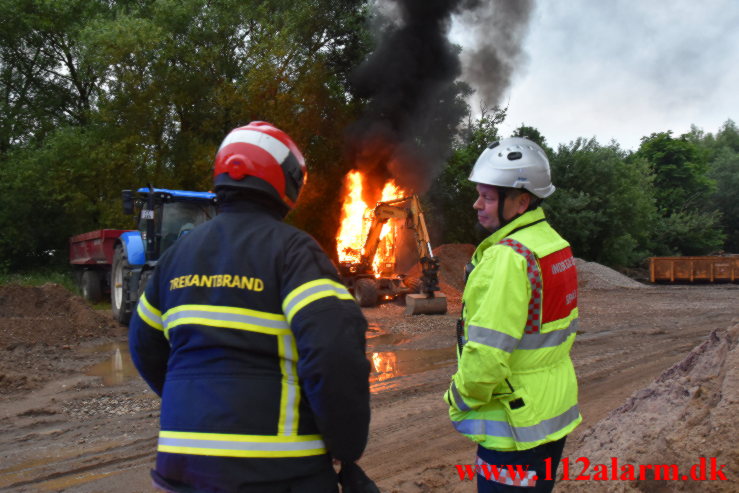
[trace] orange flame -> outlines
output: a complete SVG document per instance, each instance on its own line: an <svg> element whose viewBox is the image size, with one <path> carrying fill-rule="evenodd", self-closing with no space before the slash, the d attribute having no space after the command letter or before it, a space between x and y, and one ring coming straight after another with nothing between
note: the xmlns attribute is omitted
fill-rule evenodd
<svg viewBox="0 0 739 493"><path fill-rule="evenodd" d="M344 262L359 263L364 243L364 215L367 210L367 206L362 199L362 174L358 171L350 171L345 178L345 187L347 191L342 208L342 215L341 224L337 238L337 250L339 261Z"/></svg>
<svg viewBox="0 0 739 493"><path fill-rule="evenodd" d="M337 237L337 249L339 262L360 263L369 230L373 220L374 203L370 208L362 199L363 191L363 174L355 169L347 174L345 180L345 188L346 192L342 208L341 223ZM376 277L393 269L395 261L395 225L391 219L383 227L380 234L380 239L373 263L373 267ZM402 196L402 190L391 180L384 184L380 201L385 202Z"/></svg>
<svg viewBox="0 0 739 493"><path fill-rule="evenodd" d="M372 363L374 371L377 375L375 377L375 381L383 381L394 377L398 375L397 360L396 354L393 352L374 352L371 356Z"/></svg>

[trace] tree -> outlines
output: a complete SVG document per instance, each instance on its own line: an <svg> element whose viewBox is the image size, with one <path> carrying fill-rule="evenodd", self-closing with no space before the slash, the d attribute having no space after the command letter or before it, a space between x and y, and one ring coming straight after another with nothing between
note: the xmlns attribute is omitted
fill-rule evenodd
<svg viewBox="0 0 739 493"><path fill-rule="evenodd" d="M739 253L739 202L738 198L739 184L739 131L732 120L728 120L717 133L713 155L709 167L709 177L715 181L717 185L714 193L711 198L711 202L721 213L721 225L726 237L724 249L729 252Z"/></svg>
<svg viewBox="0 0 739 493"><path fill-rule="evenodd" d="M655 172L654 191L661 220L655 227L652 249L656 254L669 255L681 254L692 255L706 254L721 248L725 237L721 230L720 223L721 214L710 199L716 189L716 183L708 175L708 157L710 153L698 144L704 137L694 129L692 133L674 139L670 132L654 133L649 137L643 138L640 147L634 155L634 159L644 159L649 162Z"/></svg>
<svg viewBox="0 0 739 493"><path fill-rule="evenodd" d="M85 124L97 98L99 76L94 67L84 64L81 58L80 34L87 22L111 12L108 3L101 0L60 0L53 2L26 0L1 0L0 9L3 13L3 20L0 24L0 115L0 157L18 145L42 141L48 132L65 125Z"/></svg>
<svg viewBox="0 0 739 493"><path fill-rule="evenodd" d="M166 188L210 189L212 159L222 138L233 128L253 120L268 120L287 131L304 151L313 179L309 181L307 199L326 199L311 191L317 174L332 174L340 161L342 131L358 109L347 90L348 71L366 51L365 2L332 0L255 2L191 0L62 0L55 2L36 0L2 0L4 21L0 29L0 94L5 96L0 122L0 164L3 176L13 178L3 183L4 205L34 203L20 215L47 208L35 199L44 200L58 219L53 226L54 235L30 231L35 236L14 246L11 240L0 242L0 255L13 269L32 265L40 252L53 250L82 228L131 226L120 214L120 190L150 184ZM321 231L323 216L292 217L314 231ZM9 207L0 212L0 225L19 220ZM28 175L27 168L39 171L35 178ZM36 197L28 197L28 190L38 190Z"/></svg>
<svg viewBox="0 0 739 493"><path fill-rule="evenodd" d="M655 174L654 184L657 205L663 215L697 207L712 192L714 184L707 176L708 167L697 145L691 142L684 136L676 139L672 137L672 132L653 133L650 137L642 138L641 144L634 157L646 159L652 166Z"/></svg>
<svg viewBox="0 0 739 493"><path fill-rule="evenodd" d="M545 200L543 205L553 225L571 244L575 256L613 266L630 266L637 263L646 256L649 245L649 234L656 218L656 211L651 187L653 176L647 162L641 158L627 162L627 154L615 143L603 147L595 139L578 139L568 145L560 145L557 151L550 156L553 182L557 188L553 195Z"/></svg>

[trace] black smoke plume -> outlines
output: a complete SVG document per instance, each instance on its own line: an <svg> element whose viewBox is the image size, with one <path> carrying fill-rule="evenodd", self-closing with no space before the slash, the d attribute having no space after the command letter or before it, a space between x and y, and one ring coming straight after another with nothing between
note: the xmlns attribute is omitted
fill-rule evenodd
<svg viewBox="0 0 739 493"><path fill-rule="evenodd" d="M379 0L375 4L382 27L378 36L375 50L352 75L353 94L368 101L365 114L349 131L347 158L366 175L365 193L375 193L388 178L394 178L401 187L420 193L426 191L448 157L457 127L468 111L464 98L471 92L461 79L478 89L480 98L488 104L496 104L507 87L520 52L520 45L533 0ZM455 14L474 41L474 46L462 52L447 39L452 19ZM379 197L364 195L367 204L374 204Z"/></svg>

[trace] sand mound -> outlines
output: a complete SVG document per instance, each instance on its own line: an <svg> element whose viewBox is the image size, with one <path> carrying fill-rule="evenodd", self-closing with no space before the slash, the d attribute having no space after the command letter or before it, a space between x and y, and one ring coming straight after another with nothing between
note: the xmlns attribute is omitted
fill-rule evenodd
<svg viewBox="0 0 739 493"><path fill-rule="evenodd" d="M112 324L112 319L95 311L81 298L74 295L58 284L48 283L38 287L14 285L0 286L0 348L10 349L19 345L47 344L61 346L75 343L82 339L99 336Z"/></svg>
<svg viewBox="0 0 739 493"><path fill-rule="evenodd" d="M739 422L736 418L739 408L739 324L730 329L713 331L706 342L697 347L683 360L665 372L647 388L637 392L623 405L615 410L581 436L569 458L572 480L583 468L582 462L574 463L580 457L586 457L590 462L589 474L595 474L595 464L607 464L610 478L611 457L618 458L619 467L629 463L635 466L637 479L640 465L655 464L676 465L680 480L655 480L653 471L646 472L649 481L565 481L561 483L563 491L603 491L614 492L637 491L696 491L735 492L739 470L739 450L735 441L739 433ZM706 478L711 478L711 458L715 458L716 470L724 464L723 472L728 480L701 481L683 480L683 475L690 475L692 466L700 463L702 458L706 458Z"/></svg>
<svg viewBox="0 0 739 493"><path fill-rule="evenodd" d="M439 275L440 281L452 287L458 291L463 291L464 287L464 270L466 265L470 260L475 248L473 244L444 244L433 249L434 255L440 259L440 268Z"/></svg>

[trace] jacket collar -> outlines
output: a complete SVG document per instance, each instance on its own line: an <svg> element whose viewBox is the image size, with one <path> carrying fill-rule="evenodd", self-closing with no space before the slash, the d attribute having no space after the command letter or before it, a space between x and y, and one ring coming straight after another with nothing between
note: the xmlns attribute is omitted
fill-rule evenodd
<svg viewBox="0 0 739 493"><path fill-rule="evenodd" d="M535 210L526 212L509 223L502 228L496 231L482 241L473 254L472 260L475 265L478 264L485 250L491 246L498 243L509 235L514 230L545 218L544 210L538 206Z"/></svg>
<svg viewBox="0 0 739 493"><path fill-rule="evenodd" d="M218 214L227 213L264 213L280 221L283 219L278 211L259 202L243 200L237 200L219 204L218 209Z"/></svg>

